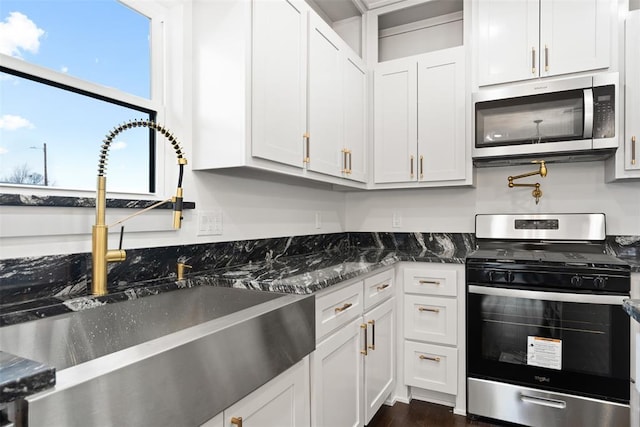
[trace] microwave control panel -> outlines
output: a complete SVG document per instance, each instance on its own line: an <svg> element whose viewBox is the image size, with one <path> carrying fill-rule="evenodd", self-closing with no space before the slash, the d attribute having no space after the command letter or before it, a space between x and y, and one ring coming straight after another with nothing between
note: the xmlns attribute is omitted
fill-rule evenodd
<svg viewBox="0 0 640 427"><path fill-rule="evenodd" d="M615 137L615 89L613 85L609 86L593 87L594 107L593 130L593 139L610 138Z"/></svg>

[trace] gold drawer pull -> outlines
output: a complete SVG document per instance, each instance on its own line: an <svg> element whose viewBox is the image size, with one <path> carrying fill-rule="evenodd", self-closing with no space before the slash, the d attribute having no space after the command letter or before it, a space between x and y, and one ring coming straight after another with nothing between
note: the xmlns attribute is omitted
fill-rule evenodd
<svg viewBox="0 0 640 427"><path fill-rule="evenodd" d="M419 284L429 284L440 285L440 281L430 280L419 280Z"/></svg>
<svg viewBox="0 0 640 427"><path fill-rule="evenodd" d="M632 146L631 147L632 156L631 160L631 164L634 165L636 164L636 137L634 134L631 139Z"/></svg>
<svg viewBox="0 0 640 427"><path fill-rule="evenodd" d="M334 309L336 314L344 311L351 307L354 304L350 303L345 303L342 307L338 307Z"/></svg>
<svg viewBox="0 0 640 427"><path fill-rule="evenodd" d="M390 286L389 284L385 284L381 286L379 286L377 287L377 291L382 291L386 289Z"/></svg>
<svg viewBox="0 0 640 427"><path fill-rule="evenodd" d="M243 421L242 417L232 417L231 420L231 424L235 425L238 427L242 427L243 425Z"/></svg>
<svg viewBox="0 0 640 427"><path fill-rule="evenodd" d="M428 360L438 362L440 362L440 357L435 357L429 356L421 355L418 357L422 360Z"/></svg>
<svg viewBox="0 0 640 427"><path fill-rule="evenodd" d="M440 309L435 308L419 307L418 310L420 311L424 311L438 313L440 312Z"/></svg>

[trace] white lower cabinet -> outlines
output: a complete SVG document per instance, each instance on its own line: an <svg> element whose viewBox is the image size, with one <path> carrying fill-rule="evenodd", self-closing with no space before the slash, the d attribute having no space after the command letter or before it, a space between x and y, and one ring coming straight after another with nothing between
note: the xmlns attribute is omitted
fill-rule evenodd
<svg viewBox="0 0 640 427"><path fill-rule="evenodd" d="M317 346L315 351L312 355L312 369L311 373L312 391L312 408L313 426L349 426L354 427L363 425L361 406L363 391L362 370L363 359L360 353L362 346L362 319L358 318L342 328Z"/></svg>
<svg viewBox="0 0 640 427"><path fill-rule="evenodd" d="M305 357L304 359L275 378L202 425L202 427L298 427L308 427L310 419L309 390L309 358Z"/></svg>
<svg viewBox="0 0 640 427"><path fill-rule="evenodd" d="M399 345L402 349L402 364L403 380L408 399L415 398L453 406L456 413L463 415L466 411L466 381L464 325L465 312L464 297L464 265L448 264L413 263L402 266L403 288L403 339Z"/></svg>
<svg viewBox="0 0 640 427"><path fill-rule="evenodd" d="M393 282L394 270L390 269L359 281L338 286L316 295L317 339L316 349L311 355L311 423L313 427L362 426L368 423L395 387L395 334L396 330L394 289ZM367 304L363 304L363 296L367 293Z"/></svg>
<svg viewBox="0 0 640 427"><path fill-rule="evenodd" d="M406 341L404 358L405 368L405 384L439 392L455 395L457 392L457 376L458 352L456 348L442 346L410 341Z"/></svg>

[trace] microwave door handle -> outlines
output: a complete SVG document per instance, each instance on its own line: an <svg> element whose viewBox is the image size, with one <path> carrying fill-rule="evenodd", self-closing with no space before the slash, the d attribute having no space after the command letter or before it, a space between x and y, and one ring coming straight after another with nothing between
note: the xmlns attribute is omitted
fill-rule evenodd
<svg viewBox="0 0 640 427"><path fill-rule="evenodd" d="M593 137L594 108L593 93L593 89L589 88L583 90L584 94L583 96L584 108L584 121L583 138L588 139Z"/></svg>

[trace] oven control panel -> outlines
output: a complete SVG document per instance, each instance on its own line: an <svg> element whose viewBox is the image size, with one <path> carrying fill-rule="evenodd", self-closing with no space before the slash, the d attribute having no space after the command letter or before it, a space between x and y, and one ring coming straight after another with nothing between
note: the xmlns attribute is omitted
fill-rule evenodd
<svg viewBox="0 0 640 427"><path fill-rule="evenodd" d="M531 289L539 289L554 290L562 292L569 292L578 290L583 291L601 292L628 295L630 290L630 274L628 270L614 271L600 271L596 268L579 268L551 266L532 266L524 264L482 261L467 259L467 283L477 285L511 287L519 287Z"/></svg>

